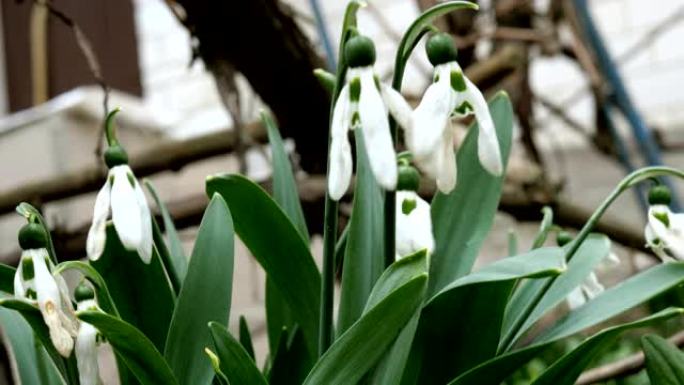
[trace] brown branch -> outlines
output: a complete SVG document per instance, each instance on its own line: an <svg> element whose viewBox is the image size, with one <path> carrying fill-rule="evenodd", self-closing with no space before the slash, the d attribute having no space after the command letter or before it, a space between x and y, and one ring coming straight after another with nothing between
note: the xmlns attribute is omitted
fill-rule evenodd
<svg viewBox="0 0 684 385"><path fill-rule="evenodd" d="M185 141L170 141L164 142L132 158L130 164L136 174L140 178L168 170L178 170L193 162L220 155L225 155L234 149L236 131L219 131L219 132L202 136ZM37 180L7 191L0 193L0 214L12 212L18 203L24 201L31 202L38 205L71 197L95 191L104 183L106 174L98 164L68 173ZM252 124L247 126L247 131L256 139L262 140L265 136L262 124Z"/></svg>
<svg viewBox="0 0 684 385"><path fill-rule="evenodd" d="M637 373L643 369L645 360L643 352L639 352L623 359L585 372L580 377L575 385L588 385L626 377ZM682 331L669 338L670 342L679 347L684 346L684 331Z"/></svg>
<svg viewBox="0 0 684 385"><path fill-rule="evenodd" d="M55 6L51 0L34 0L35 3L46 7L51 15L60 21L66 26L71 29L78 47L84 58L88 68L95 81L102 90L103 94L103 124L101 132L98 136L95 153L98 160L102 154L102 139L104 136L104 122L109 110L109 87L103 75L100 64L92 44L77 23L69 16Z"/></svg>

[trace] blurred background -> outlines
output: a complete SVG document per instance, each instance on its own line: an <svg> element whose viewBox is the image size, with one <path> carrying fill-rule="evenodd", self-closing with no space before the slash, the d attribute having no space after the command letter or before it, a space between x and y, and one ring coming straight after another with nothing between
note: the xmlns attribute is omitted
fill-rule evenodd
<svg viewBox="0 0 684 385"><path fill-rule="evenodd" d="M334 69L345 0L260 0L215 2L207 0L1 0L0 11L0 261L17 264L19 253L15 235L23 220L12 212L18 203L25 200L42 209L51 226L60 259L82 259L96 190L102 185L106 171L100 157L103 144L102 121L106 111L119 106L120 138L131 156L131 164L138 177L151 179L169 208L189 253L205 205L204 180L208 174L242 171L269 188L270 168L265 133L257 118L262 107L275 113L297 171L301 196L312 233L321 231L325 182L329 97L311 73L316 68ZM481 262L506 255L508 230L518 233L521 249L531 244L544 204L555 208L557 224L572 230L584 223L596 206L630 169L650 164L684 165L684 25L684 4L679 0L489 0L480 2L480 12L462 11L439 19L435 25L455 36L459 49L459 60L467 75L488 95L504 89L510 94L516 114L515 143L499 213ZM598 227L612 238L623 264L599 274L607 287L658 260L644 250L644 194L625 194ZM359 14L359 30L375 40L378 56L375 68L383 82L391 79L396 48L403 32L421 11L439 2L432 0L371 0ZM258 351L264 352L264 276L244 248L239 244L231 323L244 313L256 338ZM401 92L415 105L433 76L422 46L417 47L410 62ZM631 355L637 345L626 341L605 362ZM10 381L10 369L5 358L0 381ZM350 214L349 196L342 205L342 216ZM313 249L319 254L320 237L314 237Z"/></svg>

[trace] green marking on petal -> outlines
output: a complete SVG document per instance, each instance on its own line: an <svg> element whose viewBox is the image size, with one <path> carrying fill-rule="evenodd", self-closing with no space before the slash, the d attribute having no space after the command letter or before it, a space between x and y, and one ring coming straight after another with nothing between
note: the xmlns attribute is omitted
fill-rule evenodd
<svg viewBox="0 0 684 385"><path fill-rule="evenodd" d="M455 91L462 92L466 90L466 85L465 80L463 74L461 70L452 70L450 73L451 86Z"/></svg>
<svg viewBox="0 0 684 385"><path fill-rule="evenodd" d="M128 172L127 175L128 180L131 186L131 187L135 188L136 184L136 180L132 173Z"/></svg>
<svg viewBox="0 0 684 385"><path fill-rule="evenodd" d="M408 215L417 207L417 203L415 199L404 199L402 202L402 210L403 214Z"/></svg>
<svg viewBox="0 0 684 385"><path fill-rule="evenodd" d="M474 111L474 109L470 103L466 101L461 104L461 105L457 107L454 111L460 114L466 115L467 114L472 111Z"/></svg>
<svg viewBox="0 0 684 385"><path fill-rule="evenodd" d="M670 225L669 217L667 213L665 212L655 212L651 215L654 215L652 216L662 222L668 229Z"/></svg>
<svg viewBox="0 0 684 385"><path fill-rule="evenodd" d="M360 98L361 86L360 78L359 77L355 77L350 80L349 84L350 90L350 100L353 102L358 102Z"/></svg>

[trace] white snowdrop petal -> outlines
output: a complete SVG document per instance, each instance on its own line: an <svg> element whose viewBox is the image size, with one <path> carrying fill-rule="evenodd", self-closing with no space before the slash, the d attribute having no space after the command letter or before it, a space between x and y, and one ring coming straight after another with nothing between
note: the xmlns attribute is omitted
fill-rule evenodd
<svg viewBox="0 0 684 385"><path fill-rule="evenodd" d="M64 357L69 357L73 348L73 341L70 333L64 328L60 315L61 311L61 297L59 289L54 279L48 270L45 260L46 254L44 255L36 250L30 250L34 253L33 258L35 274L35 283L39 307L44 320L49 330L51 340L56 350Z"/></svg>
<svg viewBox="0 0 684 385"><path fill-rule="evenodd" d="M140 208L138 204L134 188L129 180L129 172L131 176L133 174L128 166L123 165L114 167L111 171L115 174L111 194L111 199L112 219L118 235L124 247L130 251L136 251L140 245L142 240L142 224Z"/></svg>
<svg viewBox="0 0 684 385"><path fill-rule="evenodd" d="M457 170L456 157L453 145L453 130L449 122L448 127L444 132L442 142L436 153L437 164L436 183L438 188L442 193L447 194L451 192L455 188L457 180Z"/></svg>
<svg viewBox="0 0 684 385"><path fill-rule="evenodd" d="M391 114L397 122L407 133L411 131L412 125L412 118L413 110L400 93L391 87L381 83L381 90L382 96Z"/></svg>
<svg viewBox="0 0 684 385"><path fill-rule="evenodd" d="M591 272L587 277L583 283L582 287L588 299L592 299L601 294L605 289L603 285L599 282L597 277L595 273Z"/></svg>
<svg viewBox="0 0 684 385"><path fill-rule="evenodd" d="M397 255L403 257L414 253L420 250L426 249L431 253L434 249L434 240L430 212L430 205L414 192L408 191L397 191L396 218L396 239L395 246ZM403 200L412 200L416 202L416 206L408 215L403 212L402 207Z"/></svg>
<svg viewBox="0 0 684 385"><path fill-rule="evenodd" d="M89 230L86 242L86 249L89 260L97 260L101 256L105 246L106 236L106 222L110 212L110 206L111 188L110 179L109 177L97 195L94 208L93 219L91 226Z"/></svg>
<svg viewBox="0 0 684 385"><path fill-rule="evenodd" d="M23 273L23 265L22 261L26 258L26 252L22 250L22 255L16 271L14 277L13 284L14 296L20 298L26 298L26 291L24 286Z"/></svg>
<svg viewBox="0 0 684 385"><path fill-rule="evenodd" d="M330 166L328 178L328 191L332 200L339 200L348 189L351 179L353 169L350 144L346 134L342 137L333 137L330 148Z"/></svg>
<svg viewBox="0 0 684 385"><path fill-rule="evenodd" d="M80 385L99 385L100 381L99 373L97 347L97 329L88 323L82 322L76 340L75 352L79 374Z"/></svg>
<svg viewBox="0 0 684 385"><path fill-rule="evenodd" d="M468 79L464 76L466 84L466 89L464 92L464 99L469 102L473 109L479 127L478 138L478 154L481 164L487 171L496 176L501 175L503 171L503 167L498 140L495 127L486 101L484 97L477 87Z"/></svg>
<svg viewBox="0 0 684 385"><path fill-rule="evenodd" d="M586 298L583 292L581 287L577 287L570 292L566 298L567 303L570 310L574 310L580 307L586 303Z"/></svg>
<svg viewBox="0 0 684 385"><path fill-rule="evenodd" d="M152 228L151 216L150 211L144 192L141 187L140 183L136 183L135 188L134 187L137 202L141 215L141 242L137 249L140 256L144 263L149 264L151 260L153 247Z"/></svg>
<svg viewBox="0 0 684 385"><path fill-rule="evenodd" d="M450 84L450 72L448 66L437 66L434 70L439 77L439 79L428 87L420 103L413 113L411 134L407 139L407 144L410 150L418 157L424 157L434 150L441 138L443 130L446 128L449 117L455 107L455 99L453 96L454 92Z"/></svg>
<svg viewBox="0 0 684 385"><path fill-rule="evenodd" d="M380 185L388 190L395 190L397 181L397 168L396 155L390 132L387 111L379 91L376 86L372 70L369 66L360 73L361 87L358 108L362 131L368 153L369 161L372 171Z"/></svg>
<svg viewBox="0 0 684 385"><path fill-rule="evenodd" d="M353 112L351 106L349 84L345 84L342 89L337 100L333 110L333 115L331 123L331 137L340 137L347 134L348 130L350 129Z"/></svg>
<svg viewBox="0 0 684 385"><path fill-rule="evenodd" d="M671 259L667 254L663 243L655 234L649 223L647 223L645 229L644 233L646 241L646 246L649 248L664 262L670 261Z"/></svg>

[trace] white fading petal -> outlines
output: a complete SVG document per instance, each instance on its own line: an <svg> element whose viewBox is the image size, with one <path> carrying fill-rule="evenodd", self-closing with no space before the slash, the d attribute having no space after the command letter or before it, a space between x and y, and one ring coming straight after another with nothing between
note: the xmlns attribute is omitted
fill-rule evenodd
<svg viewBox="0 0 684 385"><path fill-rule="evenodd" d="M98 260L104 250L106 238L106 222L110 212L110 203L111 189L110 178L108 177L106 182L97 195L94 208L93 219L91 226L89 230L86 242L86 249L89 260Z"/></svg>
<svg viewBox="0 0 684 385"><path fill-rule="evenodd" d="M455 188L457 180L457 171L456 156L454 150L453 141L454 131L449 122L448 127L444 132L442 142L436 152L436 165L437 169L436 176L436 183L438 188L442 193L447 194L451 192Z"/></svg>
<svg viewBox="0 0 684 385"><path fill-rule="evenodd" d="M376 86L372 68L368 67L360 73L361 85L360 96L358 106L359 117L361 122L361 127L368 153L371 169L378 183L387 190L395 190L397 181L397 166L396 155L390 132L387 111L379 91Z"/></svg>
<svg viewBox="0 0 684 385"><path fill-rule="evenodd" d="M434 249L434 239L430 211L430 205L414 192L410 191L398 191L396 195L396 241L395 245L397 255L403 257L424 249L431 253ZM416 202L416 206L408 215L403 213L402 206L403 200L412 200Z"/></svg>
<svg viewBox="0 0 684 385"><path fill-rule="evenodd" d="M473 109L479 127L478 138L478 154L481 164L487 171L496 176L502 175L503 167L498 140L495 127L486 101L479 89L468 79L464 76L466 84L466 89L464 92L464 100L470 103Z"/></svg>
<svg viewBox="0 0 684 385"><path fill-rule="evenodd" d="M111 199L112 219L118 235L124 247L130 251L137 251L142 241L142 217L141 212L134 189L129 179L129 174L132 175L131 169L126 165L123 165L112 168L114 179L111 194Z"/></svg>
<svg viewBox="0 0 684 385"><path fill-rule="evenodd" d="M144 263L149 264L151 260L153 247L152 228L151 216L150 211L144 192L141 187L140 183L136 183L135 188L136 199L140 209L142 226L141 231L141 242L137 249L139 255Z"/></svg>
<svg viewBox="0 0 684 385"><path fill-rule="evenodd" d="M586 303L586 298L583 292L581 287L577 287L571 291L566 298L569 307L571 311L580 307Z"/></svg>
<svg viewBox="0 0 684 385"><path fill-rule="evenodd" d="M410 133L412 126L412 118L413 110L400 93L391 87L381 83L381 94L391 114L399 125L401 127L406 131Z"/></svg>
<svg viewBox="0 0 684 385"><path fill-rule="evenodd" d="M455 107L456 100L455 93L452 88L450 82L450 71L449 67L445 65L435 67L435 72L439 79L429 86L424 94L420 103L413 113L413 123L411 134L407 139L407 145L416 157L422 157L426 156L433 151L438 144L447 125L448 120Z"/></svg>
<svg viewBox="0 0 684 385"><path fill-rule="evenodd" d="M347 190L351 181L352 171L352 164L351 149L347 135L337 137L333 137L330 146L330 162L328 180L328 192L332 200L339 200Z"/></svg>
<svg viewBox="0 0 684 385"><path fill-rule="evenodd" d="M75 351L80 383L82 385L100 385L97 348L97 329L91 325L85 322L81 322L76 341Z"/></svg>
<svg viewBox="0 0 684 385"><path fill-rule="evenodd" d="M51 340L56 350L64 357L69 357L73 348L73 341L71 335L62 323L61 295L58 286L53 277L48 270L46 263L47 253L43 248L36 250L30 250L33 254L33 258L35 274L35 283L39 307L44 320L49 330Z"/></svg>

